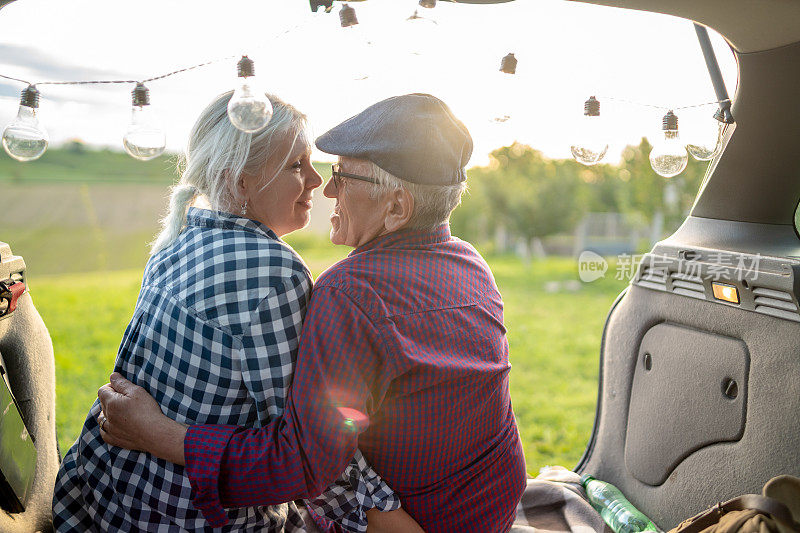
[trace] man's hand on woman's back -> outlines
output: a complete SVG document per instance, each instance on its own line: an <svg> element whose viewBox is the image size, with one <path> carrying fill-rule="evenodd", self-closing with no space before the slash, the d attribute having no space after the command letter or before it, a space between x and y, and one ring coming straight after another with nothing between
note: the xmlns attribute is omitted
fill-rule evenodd
<svg viewBox="0 0 800 533"><path fill-rule="evenodd" d="M99 389L98 394L102 409L98 419L102 437L107 444L134 450L145 451L176 464L184 465L183 441L188 427L165 416L154 398L144 389L134 384L115 372L110 377L110 382Z"/></svg>

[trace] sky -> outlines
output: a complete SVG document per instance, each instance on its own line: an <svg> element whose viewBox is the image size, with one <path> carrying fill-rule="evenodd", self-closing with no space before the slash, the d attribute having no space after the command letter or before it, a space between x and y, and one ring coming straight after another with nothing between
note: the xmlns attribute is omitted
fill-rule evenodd
<svg viewBox="0 0 800 533"><path fill-rule="evenodd" d="M216 95L235 87L237 59L244 53L253 59L261 86L306 112L316 136L382 98L409 92L429 92L445 100L472 132L475 147L470 165L486 165L490 151L518 140L555 158L570 157L569 146L579 135L584 99L597 95L610 146L606 161L616 163L624 145L658 137L664 108L710 103L716 99L691 21L674 17L557 0L522 0L487 6L438 2L434 9L417 9L427 20L407 21L419 0L371 0L351 3L361 24L351 29L340 28L338 12L343 2L336 2L332 13L312 13L306 0L181 0L70 0L18 0L0 10L0 74L34 82L72 80L141 80L212 60L214 64L148 83L153 109L167 135L167 150L180 151L198 114ZM41 87L40 119L54 145L76 138L93 145L122 150L121 140L131 116L131 84ZM713 104L677 111L683 138L713 126ZM0 79L0 128L15 118L23 84ZM736 88L736 62L723 38L712 31L711 36L731 98ZM500 59L511 51L518 60L517 74L510 76L499 73ZM505 114L512 118L500 124L491 119ZM316 151L314 159L330 161L331 157Z"/></svg>

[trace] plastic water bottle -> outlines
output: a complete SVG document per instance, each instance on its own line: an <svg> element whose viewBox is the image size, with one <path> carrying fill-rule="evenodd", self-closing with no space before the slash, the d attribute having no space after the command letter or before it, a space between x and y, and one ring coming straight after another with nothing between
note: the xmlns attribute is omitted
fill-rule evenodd
<svg viewBox="0 0 800 533"><path fill-rule="evenodd" d="M590 503L600 514L608 526L616 533L635 533L647 531L660 531L650 519L638 510L625 498L621 491L612 484L599 480L588 474L584 474L580 479L585 489Z"/></svg>

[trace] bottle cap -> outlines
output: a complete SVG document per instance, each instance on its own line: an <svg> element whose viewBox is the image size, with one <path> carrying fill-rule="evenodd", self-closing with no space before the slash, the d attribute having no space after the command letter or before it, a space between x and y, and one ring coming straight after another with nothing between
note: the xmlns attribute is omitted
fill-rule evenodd
<svg viewBox="0 0 800 533"><path fill-rule="evenodd" d="M581 477L581 484L585 487L588 482L592 480L593 480L597 479L595 478L589 474L583 474Z"/></svg>

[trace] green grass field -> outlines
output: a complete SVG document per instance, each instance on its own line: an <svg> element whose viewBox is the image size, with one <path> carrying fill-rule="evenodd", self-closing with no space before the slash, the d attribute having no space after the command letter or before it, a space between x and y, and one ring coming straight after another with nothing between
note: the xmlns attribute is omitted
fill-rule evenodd
<svg viewBox="0 0 800 533"><path fill-rule="evenodd" d="M489 257L490 262L506 303L505 314L512 359L512 394L530 473L547 463L573 467L581 455L591 432L595 409L600 336L607 310L625 283L614 280L613 265L605 279L582 285L577 292L550 293L544 290L546 281L577 280L577 266L573 259L552 258L525 265L515 257ZM77 436L99 386L105 383L112 368L118 344L132 312L141 279L141 269L42 276L30 280L31 294L51 333L56 355L57 389L57 421L61 448L64 453ZM302 234L289 239L306 260L315 275L347 253L347 249L326 244L321 238Z"/></svg>

